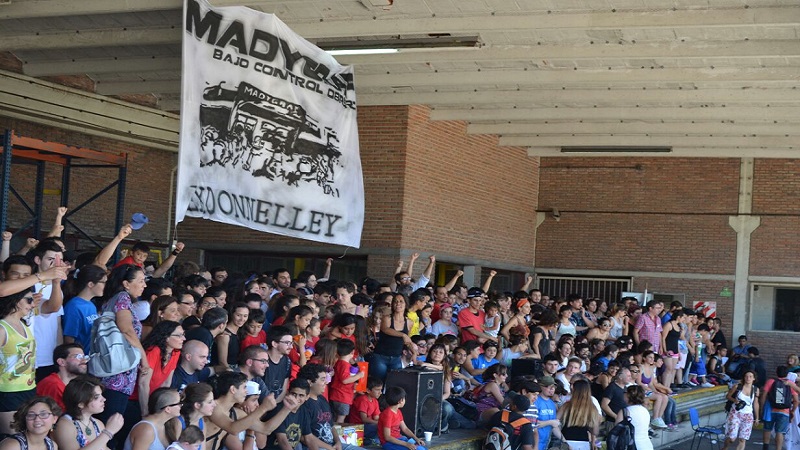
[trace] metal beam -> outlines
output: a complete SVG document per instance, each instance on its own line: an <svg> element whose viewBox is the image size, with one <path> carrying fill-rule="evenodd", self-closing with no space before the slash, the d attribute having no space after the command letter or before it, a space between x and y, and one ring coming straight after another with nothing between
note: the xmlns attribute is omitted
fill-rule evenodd
<svg viewBox="0 0 800 450"><path fill-rule="evenodd" d="M550 84L560 86L564 86L602 83L622 88L633 83L678 82L699 84L706 82L725 83L729 82L742 84L750 82L789 81L797 83L800 67L740 68L733 67L715 68L663 68L652 69L648 67L644 69L637 68L589 69L530 69L526 68L510 69L461 71L457 72L439 70L422 73L413 70L388 74L357 75L357 88L367 88L389 86L451 86L456 82L461 85L492 85L499 86L508 85L531 86Z"/></svg>
<svg viewBox="0 0 800 450"><path fill-rule="evenodd" d="M0 6L0 19L17 19L33 17L59 17L83 15L129 13L181 9L183 4L182 0L83 0L79 1L69 0L13 0L9 4ZM214 6L235 6L242 5L254 7L273 7L279 4L285 4L286 0L257 0L253 1L229 0L214 0Z"/></svg>
<svg viewBox="0 0 800 450"><path fill-rule="evenodd" d="M69 129L153 147L173 150L177 149L179 127L179 116L172 114L140 106L47 82L15 73L0 71L0 115L28 120L38 123Z"/></svg>
<svg viewBox="0 0 800 450"><path fill-rule="evenodd" d="M800 141L795 137L777 137L773 136L759 137L735 137L723 136L719 137L701 136L682 136L608 135L542 135L538 136L512 136L499 138L499 145L503 146L562 147L629 147L633 146L662 147L718 147L734 149L738 147L772 149L797 149L800 154ZM571 156L581 156L585 153L570 153Z"/></svg>
<svg viewBox="0 0 800 450"><path fill-rule="evenodd" d="M296 33L308 39L345 38L356 36L373 36L442 33L456 33L468 30L474 33L502 30L508 32L541 29L582 29L593 30L633 28L638 29L733 28L777 27L781 26L794 27L800 22L800 8L785 7L765 8L749 8L724 9L598 12L590 13L556 12L549 14L545 11L525 12L492 15L482 14L464 17L407 17L399 18L391 14L367 18L328 20L321 17L317 20L287 23ZM108 30L87 30L19 35L0 37L0 48L7 50L31 50L45 48L64 48L107 45L143 45L181 42L181 27L176 24L168 27L132 28Z"/></svg>
<svg viewBox="0 0 800 450"><path fill-rule="evenodd" d="M690 120L707 121L738 120L755 121L795 121L800 115L800 107L790 107L778 106L766 108L740 107L713 107L641 107L637 108L623 107L581 107L559 108L552 107L534 108L488 108L466 109L434 108L430 114L431 120L448 120L467 121L471 123L493 123L515 121L544 121L567 120L571 121L612 120L692 121Z"/></svg>
<svg viewBox="0 0 800 450"><path fill-rule="evenodd" d="M665 122L629 121L624 123L608 121L604 122L580 123L575 122L545 123L480 124L469 124L467 130L468 134L489 134L505 136L514 135L577 134L673 134L677 135L692 134L739 136L747 135L772 136L800 135L800 123L770 124L753 124L737 122L691 122L685 121Z"/></svg>
<svg viewBox="0 0 800 450"><path fill-rule="evenodd" d="M586 105L634 105L656 103L660 106L676 106L681 104L736 103L745 103L757 106L786 103L800 103L800 89L705 89L701 90L657 89L637 89L597 90L585 89L563 90L497 90L368 94L358 95L358 105L398 105L419 104L442 105L482 105L505 104L528 106L532 104L545 105L565 105L569 104Z"/></svg>
<svg viewBox="0 0 800 450"><path fill-rule="evenodd" d="M181 57L140 57L138 58L115 58L54 60L27 62L23 64L23 70L26 75L36 77L60 75L121 73L122 72L151 72L172 71L181 72Z"/></svg>
<svg viewBox="0 0 800 450"><path fill-rule="evenodd" d="M767 158L795 159L800 158L800 151L796 149L770 149L743 147L738 148L678 147L673 147L671 153L632 153L628 152L608 153L562 153L559 147L528 147L528 153L529 157L590 158L625 157L646 158L676 157L685 158L707 157L712 158L735 158L752 157L756 154L758 159Z"/></svg>
<svg viewBox="0 0 800 450"><path fill-rule="evenodd" d="M181 92L181 79L175 79L173 80L134 81L128 82L109 82L103 83L99 81L96 85L96 93L103 95L138 94L154 93L163 94L172 94Z"/></svg>

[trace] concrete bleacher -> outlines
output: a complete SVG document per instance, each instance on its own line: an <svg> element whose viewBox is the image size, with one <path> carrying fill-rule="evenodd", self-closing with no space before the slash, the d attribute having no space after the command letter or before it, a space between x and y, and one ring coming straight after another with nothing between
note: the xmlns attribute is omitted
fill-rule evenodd
<svg viewBox="0 0 800 450"><path fill-rule="evenodd" d="M696 388L680 392L673 397L676 402L679 425L675 431L658 431L651 440L656 450L674 448L683 448L676 444L691 438L693 434L688 412L691 407L696 408L700 415L700 422L702 426L718 426L724 423L725 419L724 404L728 390L727 386L718 386L711 388ZM429 450L482 450L486 430L451 430L448 434L444 434L433 439Z"/></svg>

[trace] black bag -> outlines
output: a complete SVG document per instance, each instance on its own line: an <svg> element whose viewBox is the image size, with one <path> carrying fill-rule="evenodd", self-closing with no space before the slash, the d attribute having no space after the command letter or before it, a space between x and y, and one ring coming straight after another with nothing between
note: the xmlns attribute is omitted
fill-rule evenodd
<svg viewBox="0 0 800 450"><path fill-rule="evenodd" d="M730 412L731 409L733 405L733 402L727 399L724 409L726 413ZM734 398L737 398L739 393L741 390L741 383L738 383L735 391L733 395ZM737 402L737 407L736 409L737 411L741 409L738 405L739 402Z"/></svg>
<svg viewBox="0 0 800 450"><path fill-rule="evenodd" d="M451 397L446 400L453 406L454 410L466 418L473 421L478 421L480 415L477 410L475 403L469 400L467 400L461 397Z"/></svg>
<svg viewBox="0 0 800 450"><path fill-rule="evenodd" d="M634 437L635 430L630 418L627 414L626 409L623 409L623 420L611 429L606 439L606 450L636 450L636 447Z"/></svg>
<svg viewBox="0 0 800 450"><path fill-rule="evenodd" d="M768 394L768 399L773 409L784 409L791 408L792 404L792 392L790 387L781 379L775 378L772 386Z"/></svg>

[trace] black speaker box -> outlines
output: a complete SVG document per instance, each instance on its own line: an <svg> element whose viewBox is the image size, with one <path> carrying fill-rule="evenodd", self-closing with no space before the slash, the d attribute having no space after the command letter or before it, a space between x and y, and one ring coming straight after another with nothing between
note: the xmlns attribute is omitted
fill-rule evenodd
<svg viewBox="0 0 800 450"><path fill-rule="evenodd" d="M439 436L441 432L441 426L443 391L443 373L439 371L431 371L424 369L407 368L407 369L390 371L387 375L385 388L396 386L404 389L406 393L406 403L401 409L405 424L418 436L422 436L425 431L433 432L433 436Z"/></svg>
<svg viewBox="0 0 800 450"><path fill-rule="evenodd" d="M543 376L543 363L538 359L525 358L523 359L513 359L511 363L509 380L513 380L516 377L526 375L535 375L537 379Z"/></svg>

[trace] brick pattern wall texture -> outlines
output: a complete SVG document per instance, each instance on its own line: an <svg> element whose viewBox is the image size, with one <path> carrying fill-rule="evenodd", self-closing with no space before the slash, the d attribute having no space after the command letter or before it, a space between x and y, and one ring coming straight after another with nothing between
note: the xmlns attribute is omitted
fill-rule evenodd
<svg viewBox="0 0 800 450"><path fill-rule="evenodd" d="M771 159L769 160L756 160L754 166L753 213L761 216L761 225L753 232L751 254L751 275L768 276L800 276L800 258L796 258L800 251L800 240L797 235L800 228L800 161L794 160Z"/></svg>

